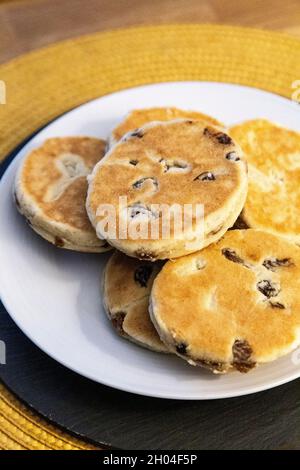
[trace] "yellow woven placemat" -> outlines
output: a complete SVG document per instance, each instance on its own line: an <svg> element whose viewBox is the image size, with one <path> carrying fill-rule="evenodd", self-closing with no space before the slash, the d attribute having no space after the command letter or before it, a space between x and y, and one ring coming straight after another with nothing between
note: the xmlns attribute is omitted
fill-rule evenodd
<svg viewBox="0 0 300 470"><path fill-rule="evenodd" d="M0 383L0 449L9 450L87 450L85 449L95 450L96 448L64 432L50 424L24 405Z"/></svg>
<svg viewBox="0 0 300 470"><path fill-rule="evenodd" d="M287 35L257 30L227 26L205 25L166 25L155 27L139 27L96 34L62 42L26 55L0 66L0 79L5 82L7 93L7 105L0 105L0 159L4 158L16 145L38 128L65 111L86 101L117 90L148 83L181 80L203 80L236 83L256 87L290 97L292 93L292 83L300 78L300 41ZM37 449L55 448L64 449L92 448L55 428L35 415L6 390L4 386L0 385L0 448Z"/></svg>

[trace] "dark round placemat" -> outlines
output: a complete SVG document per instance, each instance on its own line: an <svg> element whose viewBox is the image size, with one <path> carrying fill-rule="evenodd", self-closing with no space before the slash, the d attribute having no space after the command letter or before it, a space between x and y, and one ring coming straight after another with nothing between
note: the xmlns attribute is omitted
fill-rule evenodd
<svg viewBox="0 0 300 470"><path fill-rule="evenodd" d="M300 449L300 379L275 389L243 397L223 400L201 401L178 401L148 398L114 390L86 379L55 362L32 343L17 327L1 305L0 314L0 337L6 344L7 356L5 365L0 365L0 376L4 383L22 399L41 414L64 428L94 442L124 449L293 449Z"/></svg>

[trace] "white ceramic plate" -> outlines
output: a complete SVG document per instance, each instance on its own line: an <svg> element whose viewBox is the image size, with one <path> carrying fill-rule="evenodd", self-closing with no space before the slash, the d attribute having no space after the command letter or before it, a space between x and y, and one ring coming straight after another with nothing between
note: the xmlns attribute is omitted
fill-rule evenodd
<svg viewBox="0 0 300 470"><path fill-rule="evenodd" d="M44 351L59 362L82 375L101 383L130 392L157 397L180 399L207 399L231 397L256 392L274 387L300 377L300 354L289 355L273 363L261 366L246 375L233 373L223 376L215 376L199 368L191 367L179 358L150 352L118 337L114 332L103 311L99 291L100 276L108 256L73 253L57 249L34 234L14 208L11 195L11 190L16 169L20 161L27 152L40 144L47 138L55 136L84 135L106 138L110 130L125 113L134 108L157 106L174 106L202 111L211 114L229 125L249 118L266 117L300 131L300 111L296 104L275 95L254 89L233 85L202 82L180 82L149 85L115 93L85 104L57 119L31 139L19 153L6 172L0 183L0 291L2 300L8 312L25 334Z"/></svg>

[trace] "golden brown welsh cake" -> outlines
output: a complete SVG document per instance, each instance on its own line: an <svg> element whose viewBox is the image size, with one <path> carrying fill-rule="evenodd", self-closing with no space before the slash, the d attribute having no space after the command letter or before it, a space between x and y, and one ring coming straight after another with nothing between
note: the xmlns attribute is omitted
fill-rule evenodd
<svg viewBox="0 0 300 470"><path fill-rule="evenodd" d="M193 119L203 121L208 124L224 127L224 125L216 119L205 114L195 111L179 109L175 107L157 107L151 108L137 109L130 112L121 123L114 128L109 139L109 146L111 146L118 142L123 135L152 121L166 121L183 118Z"/></svg>
<svg viewBox="0 0 300 470"><path fill-rule="evenodd" d="M300 133L286 129L266 120L260 119L245 122L230 129L230 134L241 146L248 162L249 172L249 190L242 216L248 226L269 231L275 234L281 235L300 245Z"/></svg>
<svg viewBox="0 0 300 470"><path fill-rule="evenodd" d="M97 165L88 179L89 183L87 202L88 215L100 238L106 238L113 246L133 257L152 260L179 257L198 250L219 239L235 221L243 207L247 190L247 169L240 149L224 131L196 120L173 120L175 121L150 123L132 133L127 134L119 143L115 145ZM189 227L182 231L174 230L176 217L185 210L185 204L193 208L193 220ZM107 230L107 216L103 208L104 203L116 211L116 232ZM176 212L169 211L170 221L170 234L165 231L166 209L176 204ZM204 209L204 218L196 218L196 205L202 205ZM127 230L121 231L125 224Z"/></svg>
<svg viewBox="0 0 300 470"><path fill-rule="evenodd" d="M108 316L114 327L121 336L149 349L159 352L168 352L167 348L161 341L150 319L148 310L149 302L149 297L154 279L161 267L160 263L143 262L136 259L130 258L123 254L116 251L110 258L106 266L103 281L103 298L104 306Z"/></svg>
<svg viewBox="0 0 300 470"><path fill-rule="evenodd" d="M290 352L300 345L300 248L282 238L258 229L228 231L221 240L202 251L174 261L167 262L154 281L151 296L150 315L161 338L172 351L193 365L204 366L219 374L233 368L245 373L257 364L272 361Z"/></svg>
<svg viewBox="0 0 300 470"><path fill-rule="evenodd" d="M18 171L15 183L15 199L19 212L24 215L33 230L45 239L59 247L85 252L99 252L106 251L110 248L106 241L100 240L96 235L86 213L85 204L87 188L87 176L92 170L95 164L104 156L105 142L99 139L86 137L67 137L65 138L53 138L46 140L42 146L31 151L22 161Z"/></svg>

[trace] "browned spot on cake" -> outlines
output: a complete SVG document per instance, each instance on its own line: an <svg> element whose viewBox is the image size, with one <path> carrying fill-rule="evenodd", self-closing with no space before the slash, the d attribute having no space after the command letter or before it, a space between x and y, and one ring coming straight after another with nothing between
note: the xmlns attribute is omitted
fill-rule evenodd
<svg viewBox="0 0 300 470"><path fill-rule="evenodd" d="M278 258L268 258L264 260L263 265L266 269L273 271L276 271L276 268L294 266L294 264L291 260L290 258L276 259Z"/></svg>
<svg viewBox="0 0 300 470"><path fill-rule="evenodd" d="M253 352L251 347L246 340L241 340L237 339L234 343L232 349L233 358L232 365L240 372L245 373L254 368L256 364L251 358Z"/></svg>
<svg viewBox="0 0 300 470"><path fill-rule="evenodd" d="M197 365L205 368L213 372L220 372L218 373L226 372L228 368L226 364L221 362L211 361L203 359L197 359L195 362Z"/></svg>
<svg viewBox="0 0 300 470"><path fill-rule="evenodd" d="M112 323L114 327L118 332L120 335L124 334L123 325L124 320L126 315L126 312L121 311L114 314L111 319Z"/></svg>
<svg viewBox="0 0 300 470"><path fill-rule="evenodd" d="M142 130L138 129L134 130L130 135L130 137L142 138L144 136L144 132Z"/></svg>
<svg viewBox="0 0 300 470"><path fill-rule="evenodd" d="M135 251L135 257L136 257L141 260L145 260L154 261L156 260L157 256L154 252L147 251L142 249Z"/></svg>
<svg viewBox="0 0 300 470"><path fill-rule="evenodd" d="M187 344L183 342L181 342L176 345L176 351L179 353L177 354L186 355L187 351Z"/></svg>
<svg viewBox="0 0 300 470"><path fill-rule="evenodd" d="M56 246L62 248L64 246L64 242L60 237L56 236L55 239L54 243L55 245Z"/></svg>
<svg viewBox="0 0 300 470"><path fill-rule="evenodd" d="M282 303L278 302L269 301L270 306L273 308L281 309L285 309L285 307Z"/></svg>

